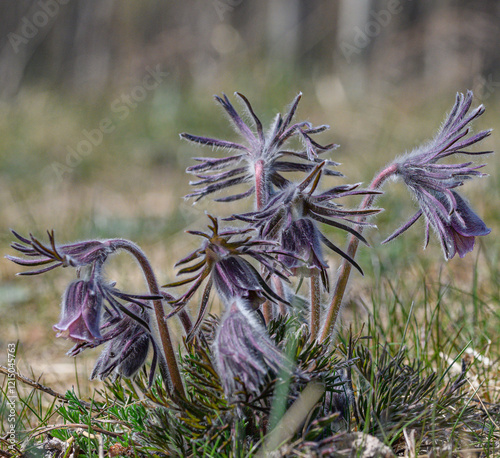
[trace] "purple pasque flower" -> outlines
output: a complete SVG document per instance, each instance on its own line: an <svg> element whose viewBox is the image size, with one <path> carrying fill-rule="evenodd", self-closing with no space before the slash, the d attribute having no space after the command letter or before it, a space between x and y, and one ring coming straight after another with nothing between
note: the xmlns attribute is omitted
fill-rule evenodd
<svg viewBox="0 0 500 458"><path fill-rule="evenodd" d="M17 275L35 275L43 273L59 267L81 267L90 265L96 262L104 262L110 254L115 251L112 245L109 241L102 241L92 240L57 246L55 242L54 231L48 231L49 241L49 246L42 243L31 234L29 239L20 235L12 230L13 235L22 243L16 242L12 243L11 247L23 254L26 258L21 258L7 255L6 258L19 265L32 267L37 266L46 266L39 269L20 273Z"/></svg>
<svg viewBox="0 0 500 458"><path fill-rule="evenodd" d="M289 184L289 180L282 176L282 172L310 172L319 161L318 155L336 148L336 144L321 145L312 139L312 135L326 130L330 127L325 125L314 127L307 121L292 123L301 95L297 95L284 119L279 113L268 133L264 133L263 126L246 97L239 93L235 93L243 103L254 124L255 132L246 124L225 95L221 98L215 95L215 100L220 103L229 116L230 121L243 138L244 144L181 133L181 138L200 144L233 151L234 155L221 158L210 157L194 158L201 163L187 168L187 172L195 175L199 179L189 183L200 188L185 197L200 199L205 196L229 187L245 183L251 183L250 187L244 192L214 200L224 202L236 200L249 196L255 192L254 182L257 177L269 187L273 186L281 189ZM293 137L299 137L305 147L304 151L295 152L285 147L286 142ZM325 167L325 175L342 175L338 172ZM325 161L328 167L339 165L332 161Z"/></svg>
<svg viewBox="0 0 500 458"><path fill-rule="evenodd" d="M260 211L232 216L235 218L250 223L260 229L260 234L264 239L277 240L285 251L296 255L296 257L279 257L284 265L295 272L299 270L307 276L311 268L320 271L323 287L328 290L327 264L321 248L322 244L346 259L362 273L362 270L355 260L331 242L318 228L318 223L323 223L350 233L366 243L365 237L348 225L370 225L369 223L356 221L352 218L371 215L381 210L371 208L359 210L346 209L332 200L348 196L367 194L379 194L378 191L359 189L359 184L337 186L323 192L315 193L324 170L324 163L320 163L300 184L291 184L286 188L275 193L270 199L267 205ZM306 261L305 267L301 259Z"/></svg>
<svg viewBox="0 0 500 458"><path fill-rule="evenodd" d="M229 303L225 313L218 327L212 348L216 366L225 392L230 400L235 393L244 387L247 391L258 393L268 375L275 376L280 369L290 368L290 364L270 339L262 322L251 304L243 299L234 298Z"/></svg>
<svg viewBox="0 0 500 458"><path fill-rule="evenodd" d="M104 313L116 320L122 319L124 314L136 320L139 324L144 325L144 321L138 316L131 313L121 300L129 301L142 308L150 307L143 301L161 297L146 295L135 295L122 292L109 283L105 281L102 275L102 262L97 262L92 265L80 269L80 275L87 275L87 278L75 280L68 286L63 297L60 320L52 329L58 332L57 337L70 338L78 343L89 342L98 345L103 343L101 332L101 320Z"/></svg>
<svg viewBox="0 0 500 458"><path fill-rule="evenodd" d="M125 316L114 326L103 335L102 341L107 343L96 363L90 378L102 380L113 374L113 380L119 376L130 378L134 376L145 363L151 345L153 349L153 357L149 379L149 387L153 383L157 362L157 349L149 330L148 316L144 309L136 303L129 303L126 307L130 315ZM109 323L102 328L112 326L115 320L111 317ZM75 354L81 350L79 348Z"/></svg>
<svg viewBox="0 0 500 458"><path fill-rule="evenodd" d="M447 250L448 246L452 246L462 259L468 252L473 251L475 240L475 236L481 236L488 235L491 231L479 217L470 207L468 203L456 192L452 191L457 206L452 211L448 225L443 225L439 232L442 246ZM445 251L449 260L453 255L451 251ZM443 207L448 204L448 200L444 199L442 201Z"/></svg>
<svg viewBox="0 0 500 458"><path fill-rule="evenodd" d="M149 306L143 301L159 299L163 296L143 295L136 295L123 292L115 288L113 284L106 281L103 276L103 266L109 255L115 251L112 239L104 242L92 240L57 246L55 240L53 231L49 232L49 245L45 245L31 234L29 240L13 231L14 236L23 243L15 242L10 246L23 254L25 258L7 256L8 259L22 266L43 266L39 269L20 273L18 275L35 275L44 273L60 266L64 267L71 266L76 268L79 278L71 283L67 288L62 301L60 321L52 327L58 332L57 337L69 338L79 343L90 342L98 344L102 343L100 329L102 314L106 313L116 319L121 319L123 314L133 317L121 301L132 302L143 308ZM138 322L142 321L139 317L135 316Z"/></svg>
<svg viewBox="0 0 500 458"><path fill-rule="evenodd" d="M454 107L438 133L432 141L395 161L395 175L401 177L415 198L420 208L415 215L381 243L386 243L399 235L410 227L423 215L426 222L426 247L429 241L429 228L432 227L440 240L445 258L452 259L457 252L460 257L473 250L475 237L487 235L490 231L469 205L454 189L463 185L465 181L474 177L486 176L477 170L485 165L475 165L471 162L455 164L441 164L436 162L442 159L455 154L480 155L491 153L491 151L470 152L465 149L490 135L491 130L485 130L467 138L470 123L484 113L484 107L481 105L468 114L474 96L469 90L466 95L458 93Z"/></svg>
<svg viewBox="0 0 500 458"><path fill-rule="evenodd" d="M89 280L77 280L71 283L67 288L63 298L59 323L52 327L57 333L57 337L71 338L75 341L81 341L86 342L100 340L102 337L100 333L100 324L103 301L103 297L101 292L93 279Z"/></svg>
<svg viewBox="0 0 500 458"><path fill-rule="evenodd" d="M244 298L256 308L265 301L288 303L271 289L254 266L242 256L247 256L259 262L267 272L288 281L286 274L290 274L276 256L293 256L278 248L276 242L254 239L247 234L254 229L244 229L230 228L219 230L219 225L217 219L208 214L213 225L209 225L210 233L191 231L186 232L205 238L201 247L177 262L176 267L191 262L195 263L180 270L176 275L195 274L191 277L163 286L169 288L193 283L186 292L171 303L177 307L168 317L172 316L182 309L189 301L204 281L208 280L203 293L197 321L193 327L190 337L194 335L203 319L212 287L214 285L218 293L225 302L229 302L237 297Z"/></svg>

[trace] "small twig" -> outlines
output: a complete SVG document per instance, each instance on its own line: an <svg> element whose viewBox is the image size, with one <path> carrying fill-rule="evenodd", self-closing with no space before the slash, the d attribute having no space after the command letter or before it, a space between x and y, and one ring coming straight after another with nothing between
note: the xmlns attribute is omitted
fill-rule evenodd
<svg viewBox="0 0 500 458"><path fill-rule="evenodd" d="M69 402L63 394L57 392L50 388L43 385L38 382L16 372L12 372L8 370L4 365L0 365L0 373L3 373L5 375L9 375L13 374L16 379L40 391L42 391L64 402ZM84 401L80 400L78 401L86 407L90 407L90 404Z"/></svg>
<svg viewBox="0 0 500 458"><path fill-rule="evenodd" d="M14 455L6 451L4 451L0 450L0 456L3 457L10 458L14 456Z"/></svg>
<svg viewBox="0 0 500 458"><path fill-rule="evenodd" d="M119 433L108 431L104 429L95 426L91 426L84 424L71 423L73 424L68 424L50 425L40 430L36 431L30 435L30 439L34 438L41 435L53 430L62 429L82 429L87 430L91 429L97 433L104 434L113 437L122 437L124 433Z"/></svg>
<svg viewBox="0 0 500 458"><path fill-rule="evenodd" d="M22 452L20 448L15 444L14 445L10 439L9 441L10 433L8 432L2 437L0 437L0 443L6 444L6 448L13 449L14 449L17 454L21 456ZM15 456L15 455L8 452L0 449L0 456L11 457ZM4 453L4 455L1 454Z"/></svg>

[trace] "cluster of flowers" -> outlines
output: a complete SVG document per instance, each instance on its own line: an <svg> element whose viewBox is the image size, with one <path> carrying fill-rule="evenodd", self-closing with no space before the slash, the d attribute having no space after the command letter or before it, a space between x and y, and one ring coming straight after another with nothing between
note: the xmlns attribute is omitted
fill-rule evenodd
<svg viewBox="0 0 500 458"><path fill-rule="evenodd" d="M465 149L490 135L489 130L469 136L469 124L484 112L482 105L470 112L472 93L458 94L454 107L433 141L392 162L378 174L367 189L358 184L333 186L321 191L319 183L341 175L335 168L338 163L320 157L336 148L335 144L321 145L311 138L329 127L293 121L301 95L297 96L284 117L278 114L266 133L247 98L237 93L253 126L246 124L226 96L216 98L245 142L239 143L185 134L180 135L186 140L230 152L227 156L195 158L199 163L186 170L197 178L191 183L196 189L186 197L198 200L235 186L239 186L238 192L216 197L216 201L227 202L255 196L254 211L225 217L226 225L221 227L217 218L210 216L209 232L187 231L203 239L201 246L178 262L178 275L187 277L163 287L174 288L189 285L188 289L176 298L160 288L146 255L134 243L121 239L85 241L66 245L56 245L53 233L49 233L49 244L45 245L33 236L27 238L13 232L19 241L11 244L23 257L7 256L16 264L38 268L21 274L26 275L40 274L58 267L75 267L79 278L68 286L63 298L60 322L54 326L58 335L76 342L68 354L76 355L85 349L105 344L91 377L105 378L109 375L131 377L144 365L151 346L153 353L150 384L158 364L167 385L178 395L184 394L166 323L175 315L180 316L189 340L199 332L207 311L212 288L216 291L225 310L214 339L212 350L223 385L230 398L243 382L247 390L258 391L266 375L289 365L266 333L266 323L278 313L285 314L297 301L289 279L295 277L310 279L308 306L311 340L324 338L335 323L325 321L323 297L331 291L325 247L338 255L349 268L339 275L349 276L351 265L363 273L354 258L359 241L367 243L362 233L366 226L374 226L367 220L381 210L373 207L374 200L389 177L401 178L414 197L419 208L416 214L384 241L393 240L423 216L425 221L427 245L431 227L439 238L446 260L458 253L461 258L473 249L475 237L487 235L490 231L456 190L469 178L484 176L473 163L439 163L444 158L457 154L482 155L490 151L469 152ZM137 295L122 292L104 278L103 268L110 255L124 249L137 258L150 288L148 294ZM352 240L346 252L339 248L322 231L323 224L348 234ZM345 196L364 196L359 208L349 209L339 203ZM193 308L193 299L202 285L201 301L194 325L186 311ZM291 181L289 173L305 173L301 182ZM293 150L289 141L298 138L304 147ZM330 309L343 298L334 297ZM338 278L336 282L347 282L346 278Z"/></svg>

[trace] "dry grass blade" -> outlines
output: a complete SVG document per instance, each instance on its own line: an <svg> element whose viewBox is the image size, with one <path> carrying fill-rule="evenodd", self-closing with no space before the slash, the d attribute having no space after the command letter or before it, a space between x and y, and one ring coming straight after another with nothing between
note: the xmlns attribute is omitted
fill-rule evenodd
<svg viewBox="0 0 500 458"><path fill-rule="evenodd" d="M310 382L282 418L274 429L269 435L262 448L257 454L257 458L264 458L271 452L277 449L283 443L292 438L311 411L321 398L325 391L324 387L320 384L316 382Z"/></svg>

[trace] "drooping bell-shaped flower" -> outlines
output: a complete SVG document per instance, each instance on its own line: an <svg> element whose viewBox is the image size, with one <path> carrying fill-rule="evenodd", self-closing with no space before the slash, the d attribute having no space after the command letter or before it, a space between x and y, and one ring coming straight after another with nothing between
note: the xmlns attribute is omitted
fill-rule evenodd
<svg viewBox="0 0 500 458"><path fill-rule="evenodd" d="M149 306L143 301L159 299L163 296L129 294L116 289L114 285L105 280L103 274L103 267L109 255L116 251L118 239L102 241L92 240L63 245L56 245L53 231L48 233L49 237L49 244L45 245L32 235L28 239L12 231L20 242L13 242L12 247L24 255L24 257L7 256L8 259L22 266L43 266L39 269L20 273L20 275L35 275L44 273L58 267L66 267L70 266L76 268L79 278L71 283L67 288L62 300L60 320L53 328L58 332L57 336L72 339L78 344L91 343L93 347L102 343L101 326L102 314L107 313L116 320L121 319L124 314L135 319L141 324L141 320L137 315L131 314L121 301L126 301L134 303L142 309Z"/></svg>
<svg viewBox="0 0 500 458"><path fill-rule="evenodd" d="M157 351L153 340L149 332L148 319L147 315L139 305L131 303L126 306L134 318L130 316L125 316L112 328L103 335L102 341L107 343L96 363L90 378L97 378L102 380L111 375L115 378L119 376L130 378L134 376L145 363L147 358L150 346L152 346L154 353L149 380L149 387L152 384L157 362ZM143 325L138 321L136 317L140 317L143 321Z"/></svg>
<svg viewBox="0 0 500 458"><path fill-rule="evenodd" d="M263 324L256 312L244 299L234 299L228 306L226 311L220 322L213 344L213 353L217 370L221 379L222 385L227 396L230 400L235 393L243 388L250 392L257 393L269 375L275 376L280 369L290 369L290 364L269 337Z"/></svg>
<svg viewBox="0 0 500 458"><path fill-rule="evenodd" d="M437 163L442 159L456 154L479 155L491 153L491 151L470 152L464 149L486 138L491 131L485 130L467 138L470 123L484 113L484 107L481 105L468 114L474 96L469 90L466 95L457 94L456 103L439 132L432 141L418 148L394 162L396 169L395 175L402 179L415 198L420 208L415 215L392 234L383 243L390 241L408 229L423 215L426 222L426 247L429 241L430 226L439 238L446 259L452 259L457 252L460 257L473 250L475 237L489 234L490 230L469 205L455 190L467 180L485 175L477 170L485 165L475 165L471 162L455 164Z"/></svg>
<svg viewBox="0 0 500 458"><path fill-rule="evenodd" d="M101 315L103 303L103 295L97 286L94 278L87 280L77 280L71 283L67 288L62 301L61 310L61 316L59 322L52 327L57 331L57 337L61 337L70 338L75 341L92 341L101 339L100 326Z"/></svg>
<svg viewBox="0 0 500 458"><path fill-rule="evenodd" d="M278 248L276 242L255 239L247 235L254 230L232 228L220 230L217 219L209 215L214 226L209 226L211 233L207 233L196 231L187 231L205 239L201 247L178 262L176 266L194 262L191 266L182 268L177 275L194 274L192 277L165 285L170 288L191 283L191 287L171 304L178 306L169 316L173 315L185 306L205 280L207 281L203 294L197 321L191 332L191 336L195 333L203 319L212 287L215 286L217 292L224 301L230 301L236 298L243 298L255 308L265 301L288 303L271 289L258 271L244 256L252 258L261 264L268 274L274 274L286 281L289 273L277 256L287 256L286 252Z"/></svg>
<svg viewBox="0 0 500 458"><path fill-rule="evenodd" d="M69 338L78 343L86 342L99 345L104 342L101 333L101 324L102 318L105 313L110 317L111 322L115 322L122 318L124 314L130 319L137 321L139 325L145 325L145 321L123 304L122 300L130 301L141 309L150 307L145 301L160 297L147 295L135 295L122 292L109 283L105 281L102 275L102 265L98 261L91 266L80 269L80 275L87 275L87 278L81 278L70 283L63 297L61 308L61 314L59 322L52 327L58 332L57 337Z"/></svg>
<svg viewBox="0 0 500 458"><path fill-rule="evenodd" d="M446 259L451 259L457 253L462 258L469 252L473 250L476 236L483 236L488 235L491 231L460 195L454 191L451 191L455 202L455 207L451 207L449 200L438 194L435 197L441 205L438 211L434 211L430 209L430 205L435 205L435 202L425 202L421 203L421 207L426 209L424 214L428 215L427 220L427 233L429 232L428 225L431 224L435 227L445 254ZM446 210L443 214L443 209Z"/></svg>
<svg viewBox="0 0 500 458"><path fill-rule="evenodd" d="M338 186L323 192L315 193L323 172L324 163L317 165L308 177L298 184L291 184L284 189L275 193L265 207L260 211L237 215L233 215L234 218L247 222L258 227L262 238L272 240L277 240L285 251L296 256L279 256L280 261L295 273L299 271L305 276L312 269L319 270L324 288L328 289L327 263L323 255L322 244L346 259L362 273L360 266L350 256L335 245L320 231L318 223L323 223L350 233L366 243L364 237L357 231L350 226L355 225L370 225L365 222L358 222L353 219L359 216L365 216L375 214L381 210L371 208L359 210L347 209L333 201L346 196L380 193L376 191L359 189L359 184Z"/></svg>

